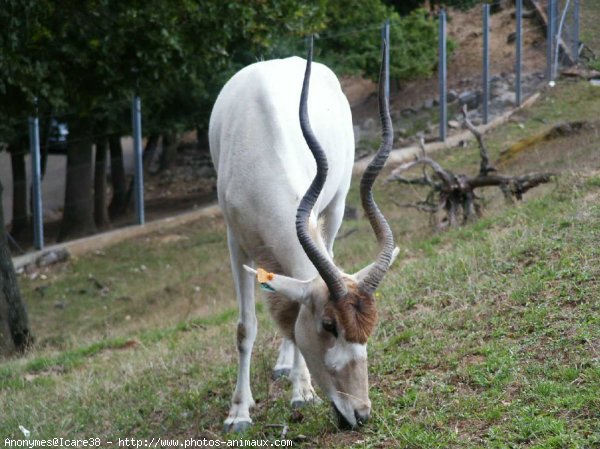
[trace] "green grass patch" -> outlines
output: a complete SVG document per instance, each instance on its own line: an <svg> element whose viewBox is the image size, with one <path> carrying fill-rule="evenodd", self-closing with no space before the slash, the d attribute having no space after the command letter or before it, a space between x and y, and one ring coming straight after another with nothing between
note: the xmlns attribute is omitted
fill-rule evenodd
<svg viewBox="0 0 600 449"><path fill-rule="evenodd" d="M574 162L587 161L576 173L570 165L557 183L529 192L521 204L505 205L500 193L486 190L486 212L480 221L441 234L429 228L426 215L396 207L384 198L390 194L404 202L418 197L418 192L391 186L376 191L396 235L402 253L378 291L379 324L369 343L372 420L359 432L338 432L326 401L295 412L289 407L290 382L270 378L279 342L262 298L257 300L259 328L252 364L252 387L257 406L252 414L255 424L244 437L277 440L286 425L295 447L519 448L591 448L600 446L600 217L597 148L592 131L569 140L556 140L553 152L543 147L506 163L505 172L537 170L540 165L563 169L562 152L572 152ZM5 361L0 367L0 434L20 439L19 424L30 430L32 438L97 436L105 440L121 437L224 438L222 428L236 380L235 330L237 314L222 220L212 219L120 244L20 279L37 339L36 347L22 358ZM558 120L600 112L589 88L582 83L558 87L520 117L523 128L511 122L487 136L494 159L505 146ZM345 221L340 234L357 229L336 244L336 258L349 271L363 267L376 253L375 241L365 220ZM435 158L457 172L475 172L478 162L474 147L442 151ZM348 199L351 205L359 204L355 182Z"/></svg>

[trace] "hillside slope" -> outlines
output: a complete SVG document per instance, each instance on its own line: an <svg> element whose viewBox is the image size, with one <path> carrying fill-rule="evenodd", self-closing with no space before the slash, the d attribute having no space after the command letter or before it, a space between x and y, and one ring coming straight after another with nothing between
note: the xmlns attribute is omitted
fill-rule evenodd
<svg viewBox="0 0 600 449"><path fill-rule="evenodd" d="M591 448L600 445L600 134L599 123L592 121L582 132L542 143L497 164L507 173L557 169L563 173L557 182L527 194L523 204L504 205L495 191L488 192L486 214L479 222L438 235L427 227L427 217L395 206L390 199L402 202L419 197L421 193L396 186L379 186L377 195L393 225L402 253L378 292L380 323L369 347L373 420L359 432L338 432L325 403L293 413L289 407L290 385L284 380L269 380L279 341L263 304L259 301L259 333L253 359L253 388L257 406L253 416L255 425L246 438L278 438L286 424L295 447L525 448ZM224 226L220 219L209 219L163 234L155 234L21 277L38 345L22 359L7 361L0 368L0 434L21 439L20 425L31 431L31 439L59 437L140 438L222 438L221 427L235 382L236 358L234 331L237 314L229 272ZM600 89L581 82L564 84L543 96L537 105L486 137L494 161L504 148L560 121L587 120L600 115ZM376 249L367 223L363 219L344 222L335 257L349 272L361 266ZM458 171L476 171L478 162L475 147L449 150L436 156L440 162ZM357 206L357 190L354 184L348 202Z"/></svg>

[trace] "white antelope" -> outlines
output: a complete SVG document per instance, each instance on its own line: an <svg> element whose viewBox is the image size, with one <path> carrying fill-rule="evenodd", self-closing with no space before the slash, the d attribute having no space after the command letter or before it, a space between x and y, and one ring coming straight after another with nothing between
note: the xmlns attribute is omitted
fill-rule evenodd
<svg viewBox="0 0 600 449"><path fill-rule="evenodd" d="M379 102L383 133L383 142L375 158L362 177L360 190L363 207L380 245L377 261L354 274L346 274L333 264L333 244L343 218L346 196L350 185L354 155L353 129L349 105L333 72L322 64L312 64L312 41L307 62L297 57L255 63L241 70L230 79L218 96L210 120L209 134L211 154L217 173L218 200L225 218L232 269L240 312L237 333L239 360L237 382L225 426L226 430L241 431L251 424L249 409L254 405L250 384L250 358L257 331L254 297L255 277L269 293L268 307L284 336L274 373L289 372L293 387L292 407L318 399L311 384L311 375L331 401L340 426L352 429L368 420L371 407L368 392L367 354L366 342L376 323L374 292L397 254L390 228L373 199L371 189L377 175L384 165L392 145L391 120L380 79ZM252 267L256 261L276 274ZM383 63L381 73L388 69Z"/></svg>

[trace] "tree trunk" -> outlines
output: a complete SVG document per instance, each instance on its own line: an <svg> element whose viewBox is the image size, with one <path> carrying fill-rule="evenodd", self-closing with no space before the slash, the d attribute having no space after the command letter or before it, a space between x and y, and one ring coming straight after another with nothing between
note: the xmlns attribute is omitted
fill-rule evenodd
<svg viewBox="0 0 600 449"><path fill-rule="evenodd" d="M94 218L93 187L92 154L91 121L83 119L73 122L70 131L67 153L67 175L64 212L59 234L58 241L81 237L95 232Z"/></svg>
<svg viewBox="0 0 600 449"><path fill-rule="evenodd" d="M0 356L6 356L16 352L23 352L34 341L29 326L28 317L25 305L22 301L13 264L7 243L4 225L4 221L2 201L2 185L0 181L0 295Z"/></svg>
<svg viewBox="0 0 600 449"><path fill-rule="evenodd" d="M31 234L30 220L28 211L27 194L28 186L26 176L25 153L25 141L20 141L16 143L9 145L8 149L10 153L13 179L13 187L12 224L11 233L14 238L19 241L25 241Z"/></svg>
<svg viewBox="0 0 600 449"><path fill-rule="evenodd" d="M94 217L95 225L100 229L104 229L108 227L110 223L108 213L106 189L107 189L107 157L107 139L104 137L100 137L96 142L95 168L94 171Z"/></svg>
<svg viewBox="0 0 600 449"><path fill-rule="evenodd" d="M159 134L153 134L148 137L146 145L143 152L143 165L145 174L149 174L156 153L156 149L157 149L160 136Z"/></svg>
<svg viewBox="0 0 600 449"><path fill-rule="evenodd" d="M50 124L51 119L43 120L43 118L40 122L40 157L41 155L40 162L41 176L42 180L44 179L46 172L48 162L49 148Z"/></svg>
<svg viewBox="0 0 600 449"><path fill-rule="evenodd" d="M127 209L126 194L127 196L127 187L123 159L123 152L121 144L121 140L119 135L111 135L109 138L109 143L111 163L111 182L113 189L113 194L109 209L109 213L110 219L114 221L117 218L122 216L126 213Z"/></svg>
<svg viewBox="0 0 600 449"><path fill-rule="evenodd" d="M159 164L159 171L163 171L168 169L171 165L178 145L177 138L176 134L164 134L162 142L162 151L160 155Z"/></svg>

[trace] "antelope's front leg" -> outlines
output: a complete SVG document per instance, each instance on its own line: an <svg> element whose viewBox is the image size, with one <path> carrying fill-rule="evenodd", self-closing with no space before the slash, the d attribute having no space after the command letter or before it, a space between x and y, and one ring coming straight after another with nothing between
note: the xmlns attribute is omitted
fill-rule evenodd
<svg viewBox="0 0 600 449"><path fill-rule="evenodd" d="M248 428L252 422L249 411L255 405L250 386L250 370L251 354L257 331L257 322L255 313L254 292L254 277L243 269L244 264L251 265L252 261L243 251L237 243L232 233L228 230L228 240L232 269L239 308L239 319L237 329L237 346L239 358L237 381L229 414L224 424L225 431L241 432Z"/></svg>

